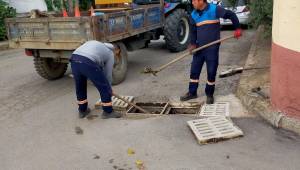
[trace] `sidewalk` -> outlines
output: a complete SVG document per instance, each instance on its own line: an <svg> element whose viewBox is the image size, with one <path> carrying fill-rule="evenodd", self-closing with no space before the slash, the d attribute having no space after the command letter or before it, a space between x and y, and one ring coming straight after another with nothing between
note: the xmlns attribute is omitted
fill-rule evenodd
<svg viewBox="0 0 300 170"><path fill-rule="evenodd" d="M272 109L270 99L270 72L271 50L271 38L265 38L263 34L263 29L261 26L257 31L253 43L249 52L248 58L244 67L245 68L265 68L263 69L257 69L244 71L241 76L241 77L237 91L237 95L240 99L242 103L250 112L257 113L274 126L277 127L282 128L293 131L300 134L300 120L288 117L279 111ZM261 89L260 92L252 92L257 88Z"/></svg>

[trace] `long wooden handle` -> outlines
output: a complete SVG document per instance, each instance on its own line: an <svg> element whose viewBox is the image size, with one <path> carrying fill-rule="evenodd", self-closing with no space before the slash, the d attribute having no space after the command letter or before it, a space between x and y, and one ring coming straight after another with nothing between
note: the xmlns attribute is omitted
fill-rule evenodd
<svg viewBox="0 0 300 170"><path fill-rule="evenodd" d="M151 114L151 113L140 107L131 102L128 101L122 97L118 95L113 93L113 97L114 96L119 99L132 106L143 112L147 114Z"/></svg>
<svg viewBox="0 0 300 170"><path fill-rule="evenodd" d="M218 40L212 42L197 48L193 50L192 49L192 53L194 53L198 51L208 47L219 43L229 39L234 38L234 35L230 35L232 36L228 36ZM191 53L189 52L187 52L183 54L177 58L168 63L164 65L163 65L156 70L154 71L159 72L161 71L170 65L186 57L187 56L191 55Z"/></svg>

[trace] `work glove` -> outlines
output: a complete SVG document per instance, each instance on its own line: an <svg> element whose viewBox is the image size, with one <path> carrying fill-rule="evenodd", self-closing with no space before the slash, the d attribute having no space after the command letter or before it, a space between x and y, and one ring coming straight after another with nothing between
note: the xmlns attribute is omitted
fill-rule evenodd
<svg viewBox="0 0 300 170"><path fill-rule="evenodd" d="M234 37L237 39L242 36L242 31L239 27L238 29L236 29L234 33Z"/></svg>
<svg viewBox="0 0 300 170"><path fill-rule="evenodd" d="M190 45L189 45L188 49L191 55L193 54L192 51L197 48L197 46L193 44L192 44Z"/></svg>

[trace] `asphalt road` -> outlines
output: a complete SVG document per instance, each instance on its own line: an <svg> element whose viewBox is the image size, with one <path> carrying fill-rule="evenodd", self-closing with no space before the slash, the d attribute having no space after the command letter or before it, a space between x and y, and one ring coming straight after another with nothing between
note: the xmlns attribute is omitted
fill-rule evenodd
<svg viewBox="0 0 300 170"><path fill-rule="evenodd" d="M73 79L68 76L70 69L62 79L55 81L44 80L35 73L32 58L25 56L23 50L10 50L0 52L0 161L1 169L8 170L39 170L43 169L60 170L91 170L136 169L135 160L141 160L147 170L173 170L230 169L281 170L285 169L292 170L300 169L300 137L287 131L275 129L258 117L241 109L237 109L242 115L232 120L244 131L245 137L207 145L199 145L185 122L195 118L189 115L173 115L136 120L128 119L120 119L104 120L97 118L90 120L77 118ZM171 97L182 95L187 91L191 58L189 57L163 71L156 77L141 74L140 71L146 66L156 67L169 61L179 55L178 53L169 53L164 46L164 42L160 40L151 43L149 48L129 53L129 71L126 79L122 84L112 87L117 94L135 96L138 101L164 101ZM243 66L250 47L254 32L248 29L240 40L229 40L221 45L219 71L236 66ZM240 76L236 75L225 79L217 79L216 94L218 99L224 98L232 99ZM89 84L88 91L88 97L91 107L100 95L93 86ZM204 87L206 80L206 73L204 69L198 91L200 96L204 96ZM75 127L79 127L83 130L82 134L75 134ZM128 148L132 148L136 154L127 155ZM93 114L98 114L101 112L94 109ZM222 35L227 35L232 32L226 31ZM242 106L235 106L234 110Z"/></svg>

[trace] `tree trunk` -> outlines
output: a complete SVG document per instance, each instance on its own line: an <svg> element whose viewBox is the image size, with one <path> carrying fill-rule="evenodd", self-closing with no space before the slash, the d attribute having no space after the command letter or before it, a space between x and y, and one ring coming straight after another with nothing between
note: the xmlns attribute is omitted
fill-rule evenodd
<svg viewBox="0 0 300 170"><path fill-rule="evenodd" d="M74 11L73 0L67 0L68 2L68 7L69 7L68 11L71 13L75 12Z"/></svg>

